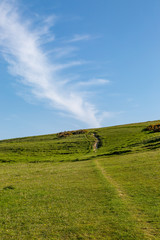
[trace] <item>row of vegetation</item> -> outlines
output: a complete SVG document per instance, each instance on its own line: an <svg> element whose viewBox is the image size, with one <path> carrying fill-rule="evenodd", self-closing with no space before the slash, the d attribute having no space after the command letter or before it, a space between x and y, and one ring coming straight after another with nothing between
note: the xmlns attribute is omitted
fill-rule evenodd
<svg viewBox="0 0 160 240"><path fill-rule="evenodd" d="M57 135L59 138L64 137L70 136L73 135L84 134L88 133L88 130L84 129L80 130L72 131L66 131L58 133Z"/></svg>

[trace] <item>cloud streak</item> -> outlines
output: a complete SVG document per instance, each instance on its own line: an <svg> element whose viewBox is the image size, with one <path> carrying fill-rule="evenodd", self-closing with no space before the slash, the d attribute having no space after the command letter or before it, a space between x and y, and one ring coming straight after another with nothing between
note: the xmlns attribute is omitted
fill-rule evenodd
<svg viewBox="0 0 160 240"><path fill-rule="evenodd" d="M82 82L82 81L77 84L80 86L88 86L99 85L103 85L111 83L109 82L111 81L107 79L97 78L98 79L94 79L87 81L83 82L85 81Z"/></svg>
<svg viewBox="0 0 160 240"><path fill-rule="evenodd" d="M13 5L8 1L1 1L0 6L0 49L1 53L8 64L10 73L20 80L25 85L29 86L33 95L40 99L48 100L52 107L68 113L73 117L81 121L86 123L91 127L100 127L100 122L95 107L82 98L80 92L66 90L69 89L63 85L64 78L61 75L64 69L83 64L81 61L70 62L61 64L50 61L46 53L43 49L44 39L47 35L49 40L53 40L55 38L49 34L49 29L52 19L54 23L54 18L48 18L45 23L45 26L38 30L33 28L32 22L24 22L19 12L15 6L15 1ZM72 41L84 40L90 37L87 35L81 37L77 35ZM66 54L66 52L61 50L60 55L62 56Z"/></svg>
<svg viewBox="0 0 160 240"><path fill-rule="evenodd" d="M75 34L72 39L71 39L66 42L70 43L82 41L90 40L91 38L92 37L88 34L83 35L77 34Z"/></svg>

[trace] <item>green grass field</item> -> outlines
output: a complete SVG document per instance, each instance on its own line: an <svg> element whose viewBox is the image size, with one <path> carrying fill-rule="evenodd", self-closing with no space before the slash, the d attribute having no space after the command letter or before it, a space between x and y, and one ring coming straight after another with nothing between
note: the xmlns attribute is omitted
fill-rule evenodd
<svg viewBox="0 0 160 240"><path fill-rule="evenodd" d="M153 133L142 130L151 123L142 123L126 125L97 129L90 129L86 134L72 135L64 138L60 138L55 134L33 137L6 140L0 141L0 239L4 240L9 239L21 240L22 239L48 239L67 240L71 239L118 240L156 240L160 239L160 132ZM95 152L92 148L97 137L99 139L98 148Z"/></svg>

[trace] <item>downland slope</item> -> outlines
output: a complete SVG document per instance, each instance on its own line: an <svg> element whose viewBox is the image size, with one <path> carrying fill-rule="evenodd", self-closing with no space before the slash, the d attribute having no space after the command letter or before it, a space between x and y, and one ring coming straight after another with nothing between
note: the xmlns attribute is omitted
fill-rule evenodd
<svg viewBox="0 0 160 240"><path fill-rule="evenodd" d="M159 123L159 121L132 124L96 129L92 129L40 136L6 140L0 141L0 239L96 239L109 239L113 240L126 239L135 239L139 240L144 239L160 239L160 132L148 131L144 131L147 126Z"/></svg>
<svg viewBox="0 0 160 240"><path fill-rule="evenodd" d="M160 148L160 132L153 133L149 131L142 131L149 125L158 123L158 120L153 122L148 122L135 124L131 124L118 126L95 129L91 129L85 130L79 133L79 131L73 131L65 132L60 135L58 134L53 134L41 136L29 137L13 139L3 140L0 141L0 162L38 162L43 161L56 162L85 160L100 156L121 155L119 154L148 151ZM96 140L98 139L97 145L98 151L93 151L93 146Z"/></svg>

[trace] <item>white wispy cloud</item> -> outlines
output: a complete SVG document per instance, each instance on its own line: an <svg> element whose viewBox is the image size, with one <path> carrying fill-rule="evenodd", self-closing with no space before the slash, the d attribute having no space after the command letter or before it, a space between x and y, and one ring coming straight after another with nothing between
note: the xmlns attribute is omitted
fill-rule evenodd
<svg viewBox="0 0 160 240"><path fill-rule="evenodd" d="M76 50L78 50L74 47L58 47L60 48L53 49L48 53L50 53L54 54L55 58L61 58L68 57L70 54L70 56L74 55Z"/></svg>
<svg viewBox="0 0 160 240"><path fill-rule="evenodd" d="M78 34L76 34L72 37L74 38L70 38L72 39L66 41L66 42L71 43L81 41L90 40L91 38L92 37L88 34L80 34L82 35Z"/></svg>
<svg viewBox="0 0 160 240"><path fill-rule="evenodd" d="M70 91L63 83L64 80L61 74L65 68L67 68L83 64L83 61L75 61L64 63L57 63L50 61L42 46L48 39L53 41L54 35L49 34L49 28L54 21L54 17L46 19L45 24L41 29L35 28L31 21L25 21L20 15L19 11L15 5L15 1L4 1L6 0L0 2L0 51L4 58L8 63L10 73L20 80L25 85L29 86L32 94L40 99L48 100L51 106L54 108L68 112L73 117L88 124L90 127L100 127L100 122L97 116L97 111L93 105L89 103L82 97L80 92L74 91ZM81 35L75 35L71 42L88 39L90 35L79 36ZM66 54L65 50L61 48L60 55L62 56ZM98 82L108 81L99 78Z"/></svg>
<svg viewBox="0 0 160 240"><path fill-rule="evenodd" d="M98 78L96 79L92 79L88 81L82 81L77 84L80 86L87 86L98 85L102 85L109 84L111 81L107 79Z"/></svg>

